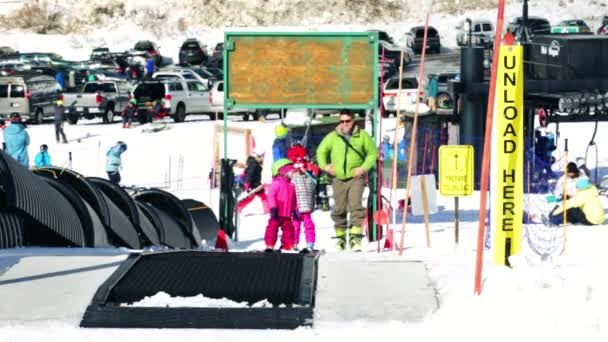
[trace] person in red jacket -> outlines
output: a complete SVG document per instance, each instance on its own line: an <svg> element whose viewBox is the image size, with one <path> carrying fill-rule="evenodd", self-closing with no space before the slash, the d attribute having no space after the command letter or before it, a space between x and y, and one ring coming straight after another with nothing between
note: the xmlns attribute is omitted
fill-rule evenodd
<svg viewBox="0 0 608 342"><path fill-rule="evenodd" d="M294 228L292 222L292 218L301 219L297 210L297 202L294 183L293 185L290 180L294 173L294 168L291 162L287 159L278 159L274 164L272 168L273 180L268 192L268 202L270 209L270 216L264 238L266 246L266 252L272 252L278 238L278 231L280 227L282 231L281 242L281 250L289 250L293 249L294 243Z"/></svg>

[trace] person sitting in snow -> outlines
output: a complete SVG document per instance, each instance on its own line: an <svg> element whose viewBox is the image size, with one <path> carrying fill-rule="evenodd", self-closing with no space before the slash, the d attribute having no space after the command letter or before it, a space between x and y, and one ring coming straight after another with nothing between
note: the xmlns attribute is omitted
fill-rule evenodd
<svg viewBox="0 0 608 342"><path fill-rule="evenodd" d="M294 168L291 162L287 159L279 159L273 164L272 169L273 180L268 193L268 199L270 210L270 216L264 238L266 246L266 252L272 252L277 241L278 237L278 229L281 228L282 232L281 240L282 244L280 248L283 250L292 250L294 245L294 230L292 218L302 221L297 210L297 203L295 186L290 181L294 173Z"/></svg>
<svg viewBox="0 0 608 342"><path fill-rule="evenodd" d="M264 151L260 149L255 149L247 159L245 169L243 173L240 177L240 181L243 185L243 189L245 192L241 197L237 205L237 211L239 213L257 197L261 198L264 208L264 214L268 213L267 197L261 182L262 168L264 160Z"/></svg>
<svg viewBox="0 0 608 342"><path fill-rule="evenodd" d="M557 200L562 200L564 193L564 183L566 183L566 195L568 199L574 197L577 191L577 182L582 179L587 179L587 176L582 174L576 163L572 162L568 162L567 167L566 174L559 178L555 186L554 190L554 194Z"/></svg>
<svg viewBox="0 0 608 342"><path fill-rule="evenodd" d="M597 188L591 184L587 178L577 180L576 185L577 191L575 195L566 201L566 218L568 223L579 223L585 225L599 225L604 223L605 217L604 210L600 201ZM563 223L564 215L564 205L560 204L553 209L549 215L548 219L543 215L542 219L545 224L551 225L558 225Z"/></svg>
<svg viewBox="0 0 608 342"><path fill-rule="evenodd" d="M38 168L49 166L51 166L51 158L48 152L48 145L44 144L40 146L40 150L35 157L34 164L35 167Z"/></svg>
<svg viewBox="0 0 608 342"><path fill-rule="evenodd" d="M130 128L134 117L135 116L137 115L137 100L135 99L131 99L128 105L123 111L121 115L122 115L123 128Z"/></svg>

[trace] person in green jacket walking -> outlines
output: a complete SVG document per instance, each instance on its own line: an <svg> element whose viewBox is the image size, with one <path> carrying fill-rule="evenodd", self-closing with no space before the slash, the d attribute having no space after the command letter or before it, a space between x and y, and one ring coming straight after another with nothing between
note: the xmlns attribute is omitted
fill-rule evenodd
<svg viewBox="0 0 608 342"><path fill-rule="evenodd" d="M340 122L335 131L329 133L321 142L316 153L318 165L328 174L334 177L332 184L335 205L331 215L335 225L337 242L336 247L340 250L344 250L346 246L346 230L348 226L347 215L350 210L351 223L349 231L351 251L361 251L362 225L367 210L362 204L362 198L366 182L366 174L374 167L377 157L377 149L369 134L355 125L353 114L343 109L340 114Z"/></svg>

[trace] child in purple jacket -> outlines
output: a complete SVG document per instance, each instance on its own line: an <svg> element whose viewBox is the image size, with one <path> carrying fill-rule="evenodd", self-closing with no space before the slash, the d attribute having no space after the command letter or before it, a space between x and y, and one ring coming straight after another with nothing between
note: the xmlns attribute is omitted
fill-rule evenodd
<svg viewBox="0 0 608 342"><path fill-rule="evenodd" d="M282 241L281 249L285 250L289 250L293 249L294 243L294 228L292 222L292 217L299 216L296 206L297 202L296 197L295 188L290 179L294 172L293 164L287 159L279 159L273 164L272 171L273 179L268 192L268 205L270 209L270 218L266 229L265 236L266 252L272 252L278 238L278 232L279 226L282 230L281 243Z"/></svg>

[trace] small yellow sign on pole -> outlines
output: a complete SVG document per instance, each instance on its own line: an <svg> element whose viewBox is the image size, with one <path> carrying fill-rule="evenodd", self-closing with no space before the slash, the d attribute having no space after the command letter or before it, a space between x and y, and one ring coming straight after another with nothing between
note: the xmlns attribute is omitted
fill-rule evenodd
<svg viewBox="0 0 608 342"><path fill-rule="evenodd" d="M467 196L472 194L474 189L474 150L472 145L444 145L439 148L439 186L441 195L448 196Z"/></svg>

